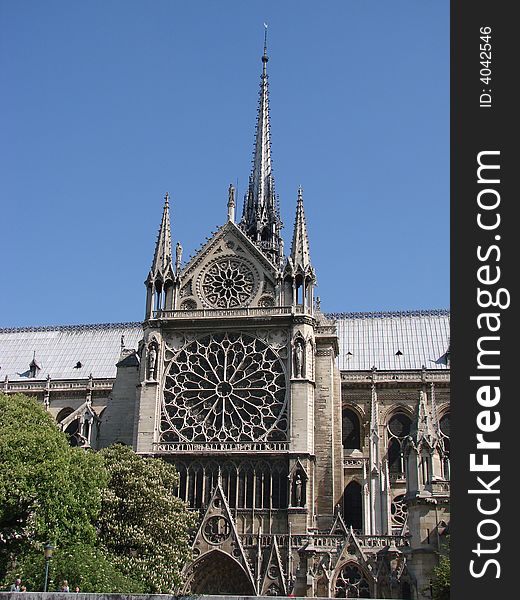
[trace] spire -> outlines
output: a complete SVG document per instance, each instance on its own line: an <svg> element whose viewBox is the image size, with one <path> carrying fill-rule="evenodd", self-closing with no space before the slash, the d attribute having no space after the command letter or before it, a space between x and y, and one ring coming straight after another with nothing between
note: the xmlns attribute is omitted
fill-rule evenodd
<svg viewBox="0 0 520 600"><path fill-rule="evenodd" d="M296 272L300 271L306 274L312 270L310 258L309 242L308 237L303 204L303 191L300 185L298 192L298 196L296 214L291 251L291 257L294 268Z"/></svg>
<svg viewBox="0 0 520 600"><path fill-rule="evenodd" d="M169 279L173 279L171 243L171 234L169 208L169 195L167 191L163 200L165 200L162 219L157 239L153 262L151 268L151 274L155 279L158 275L163 282Z"/></svg>
<svg viewBox="0 0 520 600"><path fill-rule="evenodd" d="M262 57L262 71L254 150L252 171L250 176L248 189L245 196L241 227L252 240L258 243L261 248L271 259L276 265L281 263L280 231L282 226L275 194L271 160L269 102L267 65L269 58L267 54L267 27L264 23L266 28L264 40L264 49Z"/></svg>

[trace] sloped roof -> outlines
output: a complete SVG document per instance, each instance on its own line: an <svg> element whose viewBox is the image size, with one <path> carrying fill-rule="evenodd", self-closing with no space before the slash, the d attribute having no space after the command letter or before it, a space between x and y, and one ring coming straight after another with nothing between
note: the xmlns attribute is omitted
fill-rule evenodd
<svg viewBox="0 0 520 600"><path fill-rule="evenodd" d="M446 354L449 350L450 340L449 310L425 310L423 311L367 313L342 313L326 315L336 321L340 347L339 366L341 370L369 370L374 366L380 370L398 370L421 369L423 365L428 369L447 369L449 366Z"/></svg>
<svg viewBox="0 0 520 600"><path fill-rule="evenodd" d="M141 323L120 323L110 324L15 328L0 329L0 380L4 380L7 375L11 381L27 379L30 364L34 357L41 368L36 375L36 379L46 379L48 374L53 379L84 379L89 377L90 373L96 378L113 378L116 374L116 364L121 356L121 336L124 336L124 344L126 348L137 349L137 345L143 334ZM82 367L75 367L80 362Z"/></svg>
<svg viewBox="0 0 520 600"><path fill-rule="evenodd" d="M143 334L141 322L125 323L16 328L0 328L0 382L7 375L11 381L28 379L29 365L34 358L41 369L37 374L36 379L45 379L49 374L52 379L85 379L91 374L96 378L113 378L116 374L116 363L121 359L121 336L124 336L124 347L136 349ZM449 310L367 313L343 313L326 315L336 321L340 347L339 364L341 371L369 370L374 366L380 370L420 369L423 365L429 369L448 369L446 354L449 349ZM79 361L82 367L75 367Z"/></svg>

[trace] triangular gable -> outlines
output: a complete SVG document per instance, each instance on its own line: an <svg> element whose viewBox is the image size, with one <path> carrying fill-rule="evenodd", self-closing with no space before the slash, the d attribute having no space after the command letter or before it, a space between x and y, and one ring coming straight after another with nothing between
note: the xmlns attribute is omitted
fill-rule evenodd
<svg viewBox="0 0 520 600"><path fill-rule="evenodd" d="M309 479L309 475L307 471L301 462L299 458L295 461L295 462L290 470L289 475L291 478L296 472L300 471L303 473L307 480Z"/></svg>
<svg viewBox="0 0 520 600"><path fill-rule="evenodd" d="M181 272L180 277L184 282L202 261L216 250L219 244L227 235L231 235L236 238L238 243L242 245L242 249L246 255L249 254L259 262L267 272L271 273L273 278L278 269L258 247L244 233L235 223L229 221L218 229L210 239L205 243L201 247L191 259Z"/></svg>
<svg viewBox="0 0 520 600"><path fill-rule="evenodd" d="M372 568L370 564L367 560L367 558L352 528L350 528L347 537L337 558L335 566L335 576L347 561L356 562L363 567L364 571L373 578Z"/></svg>
<svg viewBox="0 0 520 600"><path fill-rule="evenodd" d="M330 531L330 535L339 534L343 534L349 536L349 529L346 525L342 516L340 512L338 511Z"/></svg>
<svg viewBox="0 0 520 600"><path fill-rule="evenodd" d="M242 566L248 577L252 586L256 589L253 575L238 534L235 523L219 480L210 500L206 511L199 527L192 546L193 554L199 558L210 552L216 550L226 553Z"/></svg>
<svg viewBox="0 0 520 600"><path fill-rule="evenodd" d="M283 568L278 544L276 535L274 535L268 559L265 565L263 581L261 587L261 591L260 595L287 595L286 576Z"/></svg>

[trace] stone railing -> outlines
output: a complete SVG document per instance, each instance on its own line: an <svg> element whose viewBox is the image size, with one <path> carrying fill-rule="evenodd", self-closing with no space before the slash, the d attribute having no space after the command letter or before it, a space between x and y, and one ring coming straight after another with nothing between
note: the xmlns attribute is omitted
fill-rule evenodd
<svg viewBox="0 0 520 600"><path fill-rule="evenodd" d="M351 469L358 469L363 467L363 465L368 459L364 457L355 458L347 456L344 456L343 460L343 464L344 468Z"/></svg>
<svg viewBox="0 0 520 600"><path fill-rule="evenodd" d="M288 452L289 448L289 442L175 442L167 443L159 442L154 444L154 452L159 454L164 453L194 452L197 453L211 452L236 453L246 452L265 453L275 453Z"/></svg>
<svg viewBox="0 0 520 600"><path fill-rule="evenodd" d="M286 306L282 307L251 307L227 309L206 309L184 310L161 310L153 312L153 319L171 319L175 318L182 319L215 318L234 318L251 316L256 317L279 316L295 314L307 314L311 316L312 312L310 308L301 306Z"/></svg>
<svg viewBox="0 0 520 600"><path fill-rule="evenodd" d="M14 381L8 381L3 383L3 391L11 393L22 392L31 392L35 393L49 391L75 391L79 390L84 391L91 389L102 390L111 390L114 381L110 379L95 380L91 381L89 379L48 381L42 380L27 379L23 381L18 380Z"/></svg>
<svg viewBox="0 0 520 600"><path fill-rule="evenodd" d="M303 548L305 546L310 546L313 550L320 551L334 550L339 548L345 543L346 535L338 535L318 533L311 533L306 535L290 535L291 546L295 549ZM408 546L409 542L407 536L393 535L366 535L354 533L358 541L363 548L370 549L372 548L381 549L394 544L397 548ZM243 547L256 547L260 543L260 547L270 547L274 542L275 537L279 547L288 547L289 543L289 534L243 534L240 536Z"/></svg>
<svg viewBox="0 0 520 600"><path fill-rule="evenodd" d="M374 383L387 383L414 382L418 383L422 382L422 373L419 369L414 371L377 371L373 373L370 371L341 371L341 380L351 382L364 382L371 383L373 378ZM445 382L450 382L450 373L447 371L428 371L425 379L426 383Z"/></svg>

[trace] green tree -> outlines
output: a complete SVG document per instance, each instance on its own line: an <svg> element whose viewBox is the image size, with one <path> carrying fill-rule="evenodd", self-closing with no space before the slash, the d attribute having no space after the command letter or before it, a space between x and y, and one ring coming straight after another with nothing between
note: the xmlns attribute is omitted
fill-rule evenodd
<svg viewBox="0 0 520 600"><path fill-rule="evenodd" d="M141 593L145 590L141 584L122 574L113 563L113 559L104 549L90 545L76 543L70 545L57 547L50 562L48 587L49 591L59 591L63 580L67 580L72 591L78 585L83 593L110 593L114 592L129 593ZM20 577L29 591L41 590L43 585L44 567L44 559L43 552L31 547L18 557L15 569L11 569L6 584L12 582L16 577Z"/></svg>
<svg viewBox="0 0 520 600"><path fill-rule="evenodd" d="M178 476L173 466L160 460L142 458L125 446L117 445L97 453L70 447L67 436L61 432L52 418L36 400L19 394L10 396L0 394L0 583L6 586L19 574L32 592L42 589L44 565L43 550L45 543L50 542L56 547L51 563L49 590L57 590L63 578L87 592L114 592L127 593L172 591L180 586L182 569L189 556L189 531L197 519L174 494Z"/></svg>
<svg viewBox="0 0 520 600"><path fill-rule="evenodd" d="M99 524L100 540L114 558L116 566L124 573L141 582L148 593L171 593L178 589L181 583L181 570L190 556L189 530L196 524L197 515L189 512L185 504L174 493L179 480L174 466L161 460L141 457L125 445L116 445L100 451L109 474L108 486L103 495Z"/></svg>
<svg viewBox="0 0 520 600"><path fill-rule="evenodd" d="M52 418L35 399L19 394L8 396L0 393L0 567L4 572L8 565L31 550L43 552L43 546L48 540L58 547L64 547L78 540L85 544L92 544L96 539L95 523L101 504L101 489L105 487L107 479L101 456L70 447L66 435L59 430Z"/></svg>
<svg viewBox="0 0 520 600"><path fill-rule="evenodd" d="M451 568L449 550L449 538L445 549L446 553L440 556L438 565L434 568L432 582L433 594L434 600L450 600L450 584Z"/></svg>

